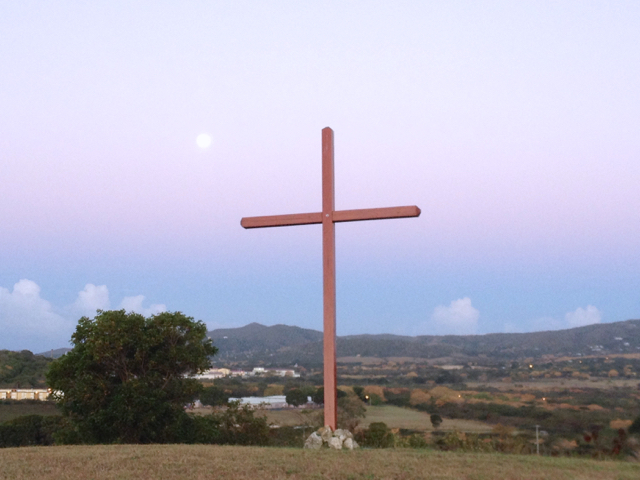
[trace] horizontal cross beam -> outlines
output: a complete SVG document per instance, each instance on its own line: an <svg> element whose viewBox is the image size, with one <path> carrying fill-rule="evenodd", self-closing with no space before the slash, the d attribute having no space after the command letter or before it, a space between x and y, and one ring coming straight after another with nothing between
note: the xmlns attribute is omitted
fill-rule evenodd
<svg viewBox="0 0 640 480"><path fill-rule="evenodd" d="M333 222L351 222L355 221L418 217L422 211L416 206L403 206L399 207L394 207L333 211ZM283 215L248 217L241 218L241 226L246 229L288 226L299 225L318 224L322 224L322 212L316 212L314 213L292 214Z"/></svg>

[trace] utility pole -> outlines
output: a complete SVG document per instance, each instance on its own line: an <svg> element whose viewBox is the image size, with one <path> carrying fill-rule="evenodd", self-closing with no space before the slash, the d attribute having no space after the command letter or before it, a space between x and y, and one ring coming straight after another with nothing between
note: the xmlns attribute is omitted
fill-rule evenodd
<svg viewBox="0 0 640 480"><path fill-rule="evenodd" d="M536 425L536 447L537 455L539 455L539 425Z"/></svg>

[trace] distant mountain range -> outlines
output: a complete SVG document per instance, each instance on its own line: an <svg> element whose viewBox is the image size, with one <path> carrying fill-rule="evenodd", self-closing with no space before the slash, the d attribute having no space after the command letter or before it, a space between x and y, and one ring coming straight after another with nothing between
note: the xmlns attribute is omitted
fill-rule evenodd
<svg viewBox="0 0 640 480"><path fill-rule="evenodd" d="M337 338L337 357L408 357L430 359L449 357L467 358L474 357L487 357L505 359L513 359L529 357L537 358L546 355L602 355L618 353L640 353L640 320L630 320L621 322L598 324L564 330L526 333L501 333L481 335L401 336L388 334L343 336ZM322 332L293 326L279 325L265 326L255 322L240 328L211 330L207 333L219 351L214 358L214 363L237 362L258 362L275 365L318 365L322 363Z"/></svg>

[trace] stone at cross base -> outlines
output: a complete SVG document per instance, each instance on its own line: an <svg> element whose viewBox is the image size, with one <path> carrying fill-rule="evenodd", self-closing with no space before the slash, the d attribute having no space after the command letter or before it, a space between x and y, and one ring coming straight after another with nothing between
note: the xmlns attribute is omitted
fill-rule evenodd
<svg viewBox="0 0 640 480"><path fill-rule="evenodd" d="M359 448L357 442L353 439L353 435L350 431L341 429L332 430L329 426L325 426L312 433L306 440L304 446L305 449L320 449L324 447L338 450L342 449L353 450Z"/></svg>
<svg viewBox="0 0 640 480"><path fill-rule="evenodd" d="M336 312L335 223L344 222L398 218L418 217L421 212L417 206L392 207L335 211L334 166L334 136L331 128L327 127L322 130L322 212L253 217L243 217L240 224L245 228L257 228L315 224L322 224L323 264L323 317L324 393L324 423L334 431L337 427L337 376L336 353Z"/></svg>

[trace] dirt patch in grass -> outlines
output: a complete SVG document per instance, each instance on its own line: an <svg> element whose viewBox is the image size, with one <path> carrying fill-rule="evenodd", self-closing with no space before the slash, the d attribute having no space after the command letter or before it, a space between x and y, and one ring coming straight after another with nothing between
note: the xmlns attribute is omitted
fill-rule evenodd
<svg viewBox="0 0 640 480"><path fill-rule="evenodd" d="M30 480L55 479L63 480L88 479L118 479L122 480L157 479L163 480L184 479L212 479L254 480L258 478L302 480L307 479L474 479L534 480L541 479L628 480L640 478L640 465L622 462L493 454L466 454L405 449L341 451L219 446L157 445L115 445L113 446L35 447L0 450L0 461L3 478Z"/></svg>

